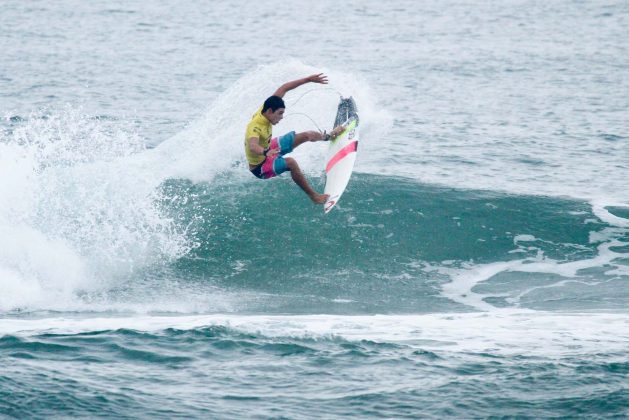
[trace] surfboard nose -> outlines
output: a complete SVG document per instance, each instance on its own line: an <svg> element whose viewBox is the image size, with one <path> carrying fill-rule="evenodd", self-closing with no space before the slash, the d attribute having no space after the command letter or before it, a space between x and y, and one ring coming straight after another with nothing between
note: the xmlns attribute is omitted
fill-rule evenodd
<svg viewBox="0 0 629 420"><path fill-rule="evenodd" d="M350 119L354 119L358 122L357 108L354 100L351 96L347 98L341 97L338 107L337 113L334 124L334 127L338 126L345 123Z"/></svg>

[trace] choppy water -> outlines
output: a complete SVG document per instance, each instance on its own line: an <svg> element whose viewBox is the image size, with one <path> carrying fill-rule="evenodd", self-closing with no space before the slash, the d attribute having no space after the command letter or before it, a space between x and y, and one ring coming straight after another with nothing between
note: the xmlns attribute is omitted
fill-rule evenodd
<svg viewBox="0 0 629 420"><path fill-rule="evenodd" d="M67 2L54 4L8 1L0 14L0 333L0 416L16 417L287 418L415 418L542 417L621 418L629 415L629 143L629 8L625 2L533 2L416 4L412 2L293 3L173 5L158 3ZM276 131L331 128L339 93L356 97L363 127L356 172L340 204L325 217L286 176L264 183L248 174L241 149L243 127L260 102L282 82L320 71L330 75L329 87L307 86L287 94L288 114ZM317 189L322 189L324 145L311 143L294 154Z"/></svg>

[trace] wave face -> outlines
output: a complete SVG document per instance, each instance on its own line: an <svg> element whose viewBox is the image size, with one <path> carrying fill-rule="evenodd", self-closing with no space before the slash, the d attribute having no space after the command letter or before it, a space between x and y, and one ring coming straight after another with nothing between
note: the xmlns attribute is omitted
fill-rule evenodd
<svg viewBox="0 0 629 420"><path fill-rule="evenodd" d="M249 310L307 313L422 313L500 308L521 308L551 310L622 309L627 299L626 229L613 227L597 218L586 203L570 200L451 189L422 185L407 179L357 173L338 212L326 216L312 211L312 206L288 180L264 183L253 181L233 183L226 179L221 187L201 186L175 180L164 185L164 197L185 197L185 205L177 206L175 218L188 225L199 246L171 267L183 277L196 277L226 290L252 290L264 295ZM586 292L588 299L579 299Z"/></svg>
<svg viewBox="0 0 629 420"><path fill-rule="evenodd" d="M305 196L289 179L266 182L219 174L211 184L167 179L147 195L145 189L135 190L129 185L108 195L101 188L119 187L100 183L102 173L60 186L66 198L75 194L80 203L48 201L62 193L48 185L44 213L30 225L12 227L14 236L28 232L4 258L4 271L14 269L15 277L4 277L8 286L2 300L6 310L113 310L194 312L237 311L308 313L422 313L519 308L543 310L623 310L627 301L627 228L611 225L598 218L587 203L573 200L462 190L418 184L414 180L376 175L356 174L339 210L327 216L315 210ZM97 188L77 194L89 182ZM135 198L136 208L122 207ZM312 178L321 187L323 179Z"/></svg>

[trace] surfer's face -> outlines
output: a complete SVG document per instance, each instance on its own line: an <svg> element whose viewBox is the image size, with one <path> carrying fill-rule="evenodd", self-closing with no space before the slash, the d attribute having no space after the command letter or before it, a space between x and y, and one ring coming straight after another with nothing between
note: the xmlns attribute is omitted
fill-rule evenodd
<svg viewBox="0 0 629 420"><path fill-rule="evenodd" d="M270 108L265 114L265 115L272 125L275 125L279 123L283 118L285 110L285 108L280 108L273 112Z"/></svg>

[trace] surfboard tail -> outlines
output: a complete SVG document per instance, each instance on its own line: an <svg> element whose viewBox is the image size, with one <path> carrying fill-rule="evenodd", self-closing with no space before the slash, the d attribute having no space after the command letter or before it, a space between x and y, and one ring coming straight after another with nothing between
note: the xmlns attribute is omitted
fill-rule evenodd
<svg viewBox="0 0 629 420"><path fill-rule="evenodd" d="M355 119L358 124L358 120L357 108L354 100L351 96L347 98L341 97L338 107L337 113L334 124L334 128L345 123L351 119Z"/></svg>

